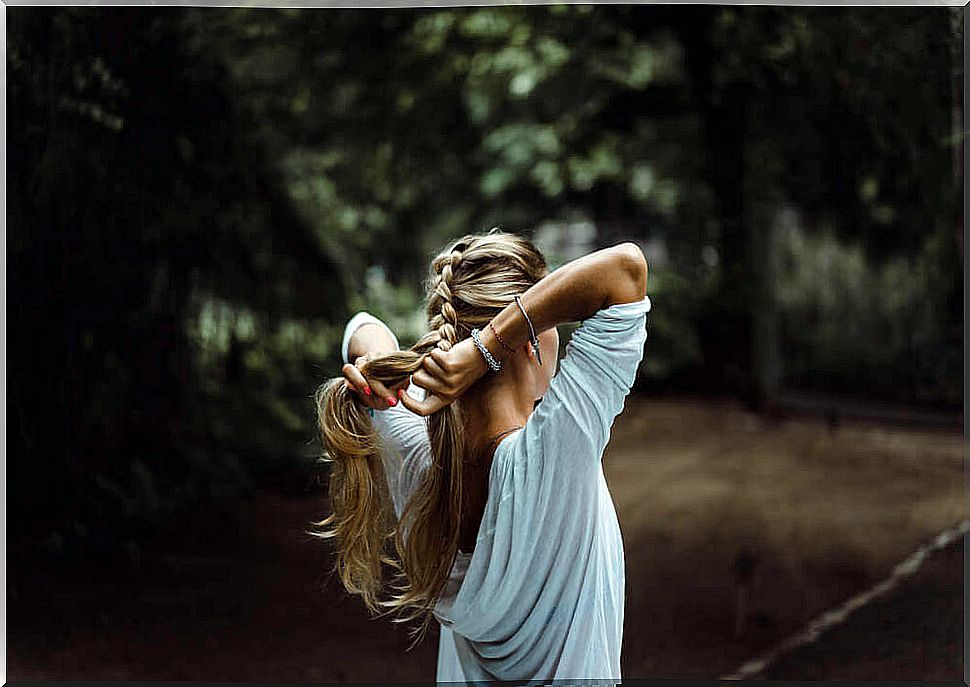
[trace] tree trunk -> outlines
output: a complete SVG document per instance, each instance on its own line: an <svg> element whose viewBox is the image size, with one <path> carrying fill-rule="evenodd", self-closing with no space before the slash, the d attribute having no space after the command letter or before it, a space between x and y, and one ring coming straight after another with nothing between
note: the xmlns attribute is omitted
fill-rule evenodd
<svg viewBox="0 0 970 687"><path fill-rule="evenodd" d="M686 51L693 92L706 145L706 179L714 194L717 218L720 225L719 258L721 273L719 293L700 329L707 377L723 390L738 396L752 407L761 409L777 389L779 374L776 315L772 294L774 275L771 246L773 202L762 194L771 186L762 175L757 142L757 112L750 110L755 104L750 86L737 80L722 88L716 87L711 78L711 70L723 56L712 44L710 34L718 9L714 8L699 13L690 24L677 27Z"/></svg>
<svg viewBox="0 0 970 687"><path fill-rule="evenodd" d="M759 411L766 410L778 392L781 374L779 349L777 304L774 297L774 288L777 278L775 239L777 224L778 205L766 189L773 188L773 181L763 166L757 166L759 156L764 162L762 147L752 142L749 146L748 182L746 186L746 243L750 283L750 299L747 314L750 321L750 358L751 374L750 403Z"/></svg>

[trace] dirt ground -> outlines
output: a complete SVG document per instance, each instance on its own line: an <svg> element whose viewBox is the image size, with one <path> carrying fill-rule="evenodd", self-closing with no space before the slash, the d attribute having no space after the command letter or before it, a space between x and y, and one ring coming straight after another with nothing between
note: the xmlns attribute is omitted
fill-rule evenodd
<svg viewBox="0 0 970 687"><path fill-rule="evenodd" d="M859 610L843 624L822 635L816 643L803 646L780 658L761 675L762 680L831 680L876 681L891 676L893 680L950 681L963 679L964 649L963 607L964 567L964 541L958 540L929 559L914 577L886 596Z"/></svg>
<svg viewBox="0 0 970 687"><path fill-rule="evenodd" d="M622 664L625 678L717 678L777 643L818 614L887 576L893 566L924 542L965 517L963 436L957 432L927 431L845 423L832 432L825 423L808 419L769 423L735 406L631 399L616 424L604 463L622 528L627 561L627 607ZM437 633L409 653L407 629L386 619L370 619L358 599L347 596L328 574L332 561L328 544L303 533L309 522L325 515L321 494L293 498L266 492L250 502L185 514L132 569L119 565L99 573L26 570L8 556L7 680L152 680L308 682L433 681L435 673ZM906 679L962 679L962 586L955 583L957 554L941 552L900 594L904 601L896 611L854 616L872 638L854 645L833 629L829 659L789 657L778 662L776 679L814 679L823 673L841 678L900 679L900 665L886 656L908 654ZM736 637L736 559L742 550L751 567L750 602L741 637ZM826 652L829 634L810 650Z"/></svg>

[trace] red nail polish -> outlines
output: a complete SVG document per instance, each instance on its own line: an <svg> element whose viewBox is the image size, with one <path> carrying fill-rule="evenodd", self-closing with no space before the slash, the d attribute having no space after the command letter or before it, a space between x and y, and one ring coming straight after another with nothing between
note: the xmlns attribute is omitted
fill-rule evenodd
<svg viewBox="0 0 970 687"><path fill-rule="evenodd" d="M371 395L371 389L367 386L365 386L364 389L364 393L367 395Z"/></svg>
<svg viewBox="0 0 970 687"><path fill-rule="evenodd" d="M404 390L403 389L399 389L397 392L397 395L399 398L403 398L404 394Z"/></svg>
<svg viewBox="0 0 970 687"><path fill-rule="evenodd" d="M388 397L388 399L387 399L390 406L395 406L397 402L397 400L392 397Z"/></svg>

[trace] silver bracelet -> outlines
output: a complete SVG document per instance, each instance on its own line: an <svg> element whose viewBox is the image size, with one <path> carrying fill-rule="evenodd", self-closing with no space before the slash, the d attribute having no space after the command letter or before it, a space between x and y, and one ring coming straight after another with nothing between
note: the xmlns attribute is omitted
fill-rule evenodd
<svg viewBox="0 0 970 687"><path fill-rule="evenodd" d="M480 330L476 328L471 330L471 337L476 347L480 350L488 365L493 371L498 372L501 368L501 364L487 349L482 342L480 336Z"/></svg>
<svg viewBox="0 0 970 687"><path fill-rule="evenodd" d="M520 296L516 295L514 299L526 320L530 331L530 342L535 356L539 364L542 364L538 339L532 323L521 302Z"/></svg>

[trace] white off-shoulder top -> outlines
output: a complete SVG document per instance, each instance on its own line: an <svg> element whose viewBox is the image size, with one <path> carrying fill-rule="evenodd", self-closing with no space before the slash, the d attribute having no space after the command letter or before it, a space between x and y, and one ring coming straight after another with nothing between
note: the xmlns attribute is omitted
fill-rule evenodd
<svg viewBox="0 0 970 687"><path fill-rule="evenodd" d="M471 553L458 552L446 590L434 611L441 625L437 671L438 682L499 680L602 680L604 685L619 682L625 594L624 554L619 526L601 463L615 417L622 411L643 355L650 299L608 306L586 319L573 334L547 391L523 428L500 440L490 467L488 497L475 548ZM399 516L430 462L430 449L425 420L400 405L374 413L373 420L384 448L382 455L395 511ZM348 324L344 352L354 323L382 322L363 312ZM423 399L423 389L411 384L409 394Z"/></svg>

